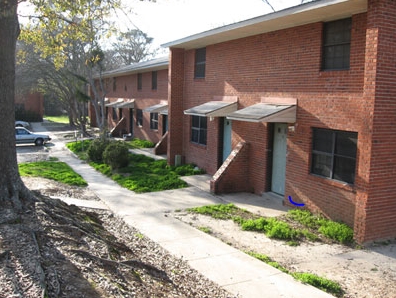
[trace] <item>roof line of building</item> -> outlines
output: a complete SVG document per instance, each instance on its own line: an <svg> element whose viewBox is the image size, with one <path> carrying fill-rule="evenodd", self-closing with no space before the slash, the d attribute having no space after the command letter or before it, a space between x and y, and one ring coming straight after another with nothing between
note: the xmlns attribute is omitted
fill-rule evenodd
<svg viewBox="0 0 396 298"><path fill-rule="evenodd" d="M163 56L165 57L161 57L146 61L136 63L123 67L114 70L103 72L101 76L103 78L122 76L137 73L150 71L154 71L163 69L167 69L169 64L169 57L167 56ZM99 75L95 77L99 78Z"/></svg>
<svg viewBox="0 0 396 298"><path fill-rule="evenodd" d="M367 0L317 0L288 8L275 12L216 28L160 45L163 47L175 47L189 49L203 47L209 45L255 35L279 30L315 22L324 21L330 21L339 18L348 17L354 14L367 11Z"/></svg>

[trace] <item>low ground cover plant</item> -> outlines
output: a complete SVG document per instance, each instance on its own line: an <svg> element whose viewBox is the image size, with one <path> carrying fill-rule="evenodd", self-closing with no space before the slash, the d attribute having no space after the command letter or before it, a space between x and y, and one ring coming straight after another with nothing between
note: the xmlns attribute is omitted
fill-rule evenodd
<svg viewBox="0 0 396 298"><path fill-rule="evenodd" d="M332 221L320 216L312 214L310 211L304 210L295 209L288 212L288 217L300 223L313 230L317 231L326 237L333 240L343 244L351 244L353 241L353 229L347 225L343 223L337 222Z"/></svg>
<svg viewBox="0 0 396 298"><path fill-rule="evenodd" d="M156 145L150 141L146 140L143 140L135 138L133 139L125 142L128 146L128 147L132 149L147 148L152 148Z"/></svg>
<svg viewBox="0 0 396 298"><path fill-rule="evenodd" d="M254 252L248 251L247 254L261 261L266 263L277 269L294 277L295 279L307 284L309 284L324 291L333 295L337 297L342 297L344 292L341 287L339 283L317 275L315 274L304 272L292 272L283 266L276 262L266 255Z"/></svg>
<svg viewBox="0 0 396 298"><path fill-rule="evenodd" d="M176 167L168 165L166 160L158 160L139 154L133 154L128 151L128 146L122 141L113 141L97 139L98 140L88 140L83 143L81 141L68 143L67 147L81 158L89 161L90 165L100 172L112 179L122 186L137 193L141 193L182 188L187 186L186 182L180 179L180 176L184 176L202 174L202 170L198 169L193 165L184 165ZM103 157L99 160L99 154Z"/></svg>
<svg viewBox="0 0 396 298"><path fill-rule="evenodd" d="M320 241L319 235L343 244L349 244L353 242L353 230L345 224L336 222L320 217L314 215L306 210L297 210L299 209L290 210L285 218L266 218L255 215L244 209L239 208L233 204L218 204L192 208L187 209L187 211L210 216L217 219L232 220L238 224L242 230L249 231L254 231L263 233L270 238L278 239L286 241L290 245L298 245L299 242L305 239L311 241ZM299 224L299 227L295 227Z"/></svg>
<svg viewBox="0 0 396 298"><path fill-rule="evenodd" d="M71 169L67 164L63 162L57 161L57 159L52 159L48 161L43 161L24 163L19 164L19 171L21 176L40 177L50 179L67 184L71 185L80 186L87 186L87 182L78 174Z"/></svg>

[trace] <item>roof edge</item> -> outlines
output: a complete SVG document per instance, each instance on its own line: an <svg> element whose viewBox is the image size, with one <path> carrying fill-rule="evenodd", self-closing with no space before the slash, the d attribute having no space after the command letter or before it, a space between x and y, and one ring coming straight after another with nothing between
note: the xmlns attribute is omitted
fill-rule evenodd
<svg viewBox="0 0 396 298"><path fill-rule="evenodd" d="M310 2L287 8L282 10L223 26L185 37L177 40L162 44L161 47L179 47L187 49L195 48L194 44L200 44L196 41L201 40L201 46L205 46L205 40L209 41L206 45L218 43L264 33L306 24L326 19L325 9L339 6L343 8L349 5L351 6L350 10L340 9L336 12L341 16L352 12L357 13L367 11L367 0L316 0ZM318 9L321 13L316 17L312 16L312 12ZM214 36L221 37L218 42L214 42ZM271 25L272 27L269 31L265 25ZM263 24L260 29L256 28L259 24ZM243 29L251 27L252 30ZM332 14L326 17L331 18ZM287 20L287 22L282 22L282 20ZM231 32L235 32L234 36ZM303 18L305 14L306 19Z"/></svg>

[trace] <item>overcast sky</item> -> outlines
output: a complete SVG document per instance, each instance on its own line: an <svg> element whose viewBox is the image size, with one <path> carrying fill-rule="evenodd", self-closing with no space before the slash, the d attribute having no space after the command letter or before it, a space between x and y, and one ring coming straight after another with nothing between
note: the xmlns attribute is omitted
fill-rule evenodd
<svg viewBox="0 0 396 298"><path fill-rule="evenodd" d="M133 24L153 38L155 45L159 45L211 29L247 19L272 12L271 8L263 0L158 0L154 3L145 1L135 1L125 0L131 4L135 14L129 17ZM302 0L269 0L276 11L292 6L300 4Z"/></svg>

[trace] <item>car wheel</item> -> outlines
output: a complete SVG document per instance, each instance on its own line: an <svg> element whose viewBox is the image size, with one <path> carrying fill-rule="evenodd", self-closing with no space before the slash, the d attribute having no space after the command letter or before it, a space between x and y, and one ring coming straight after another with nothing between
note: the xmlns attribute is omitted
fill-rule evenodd
<svg viewBox="0 0 396 298"><path fill-rule="evenodd" d="M44 140L41 138L39 138L35 140L35 145L38 146L42 146L44 144Z"/></svg>

